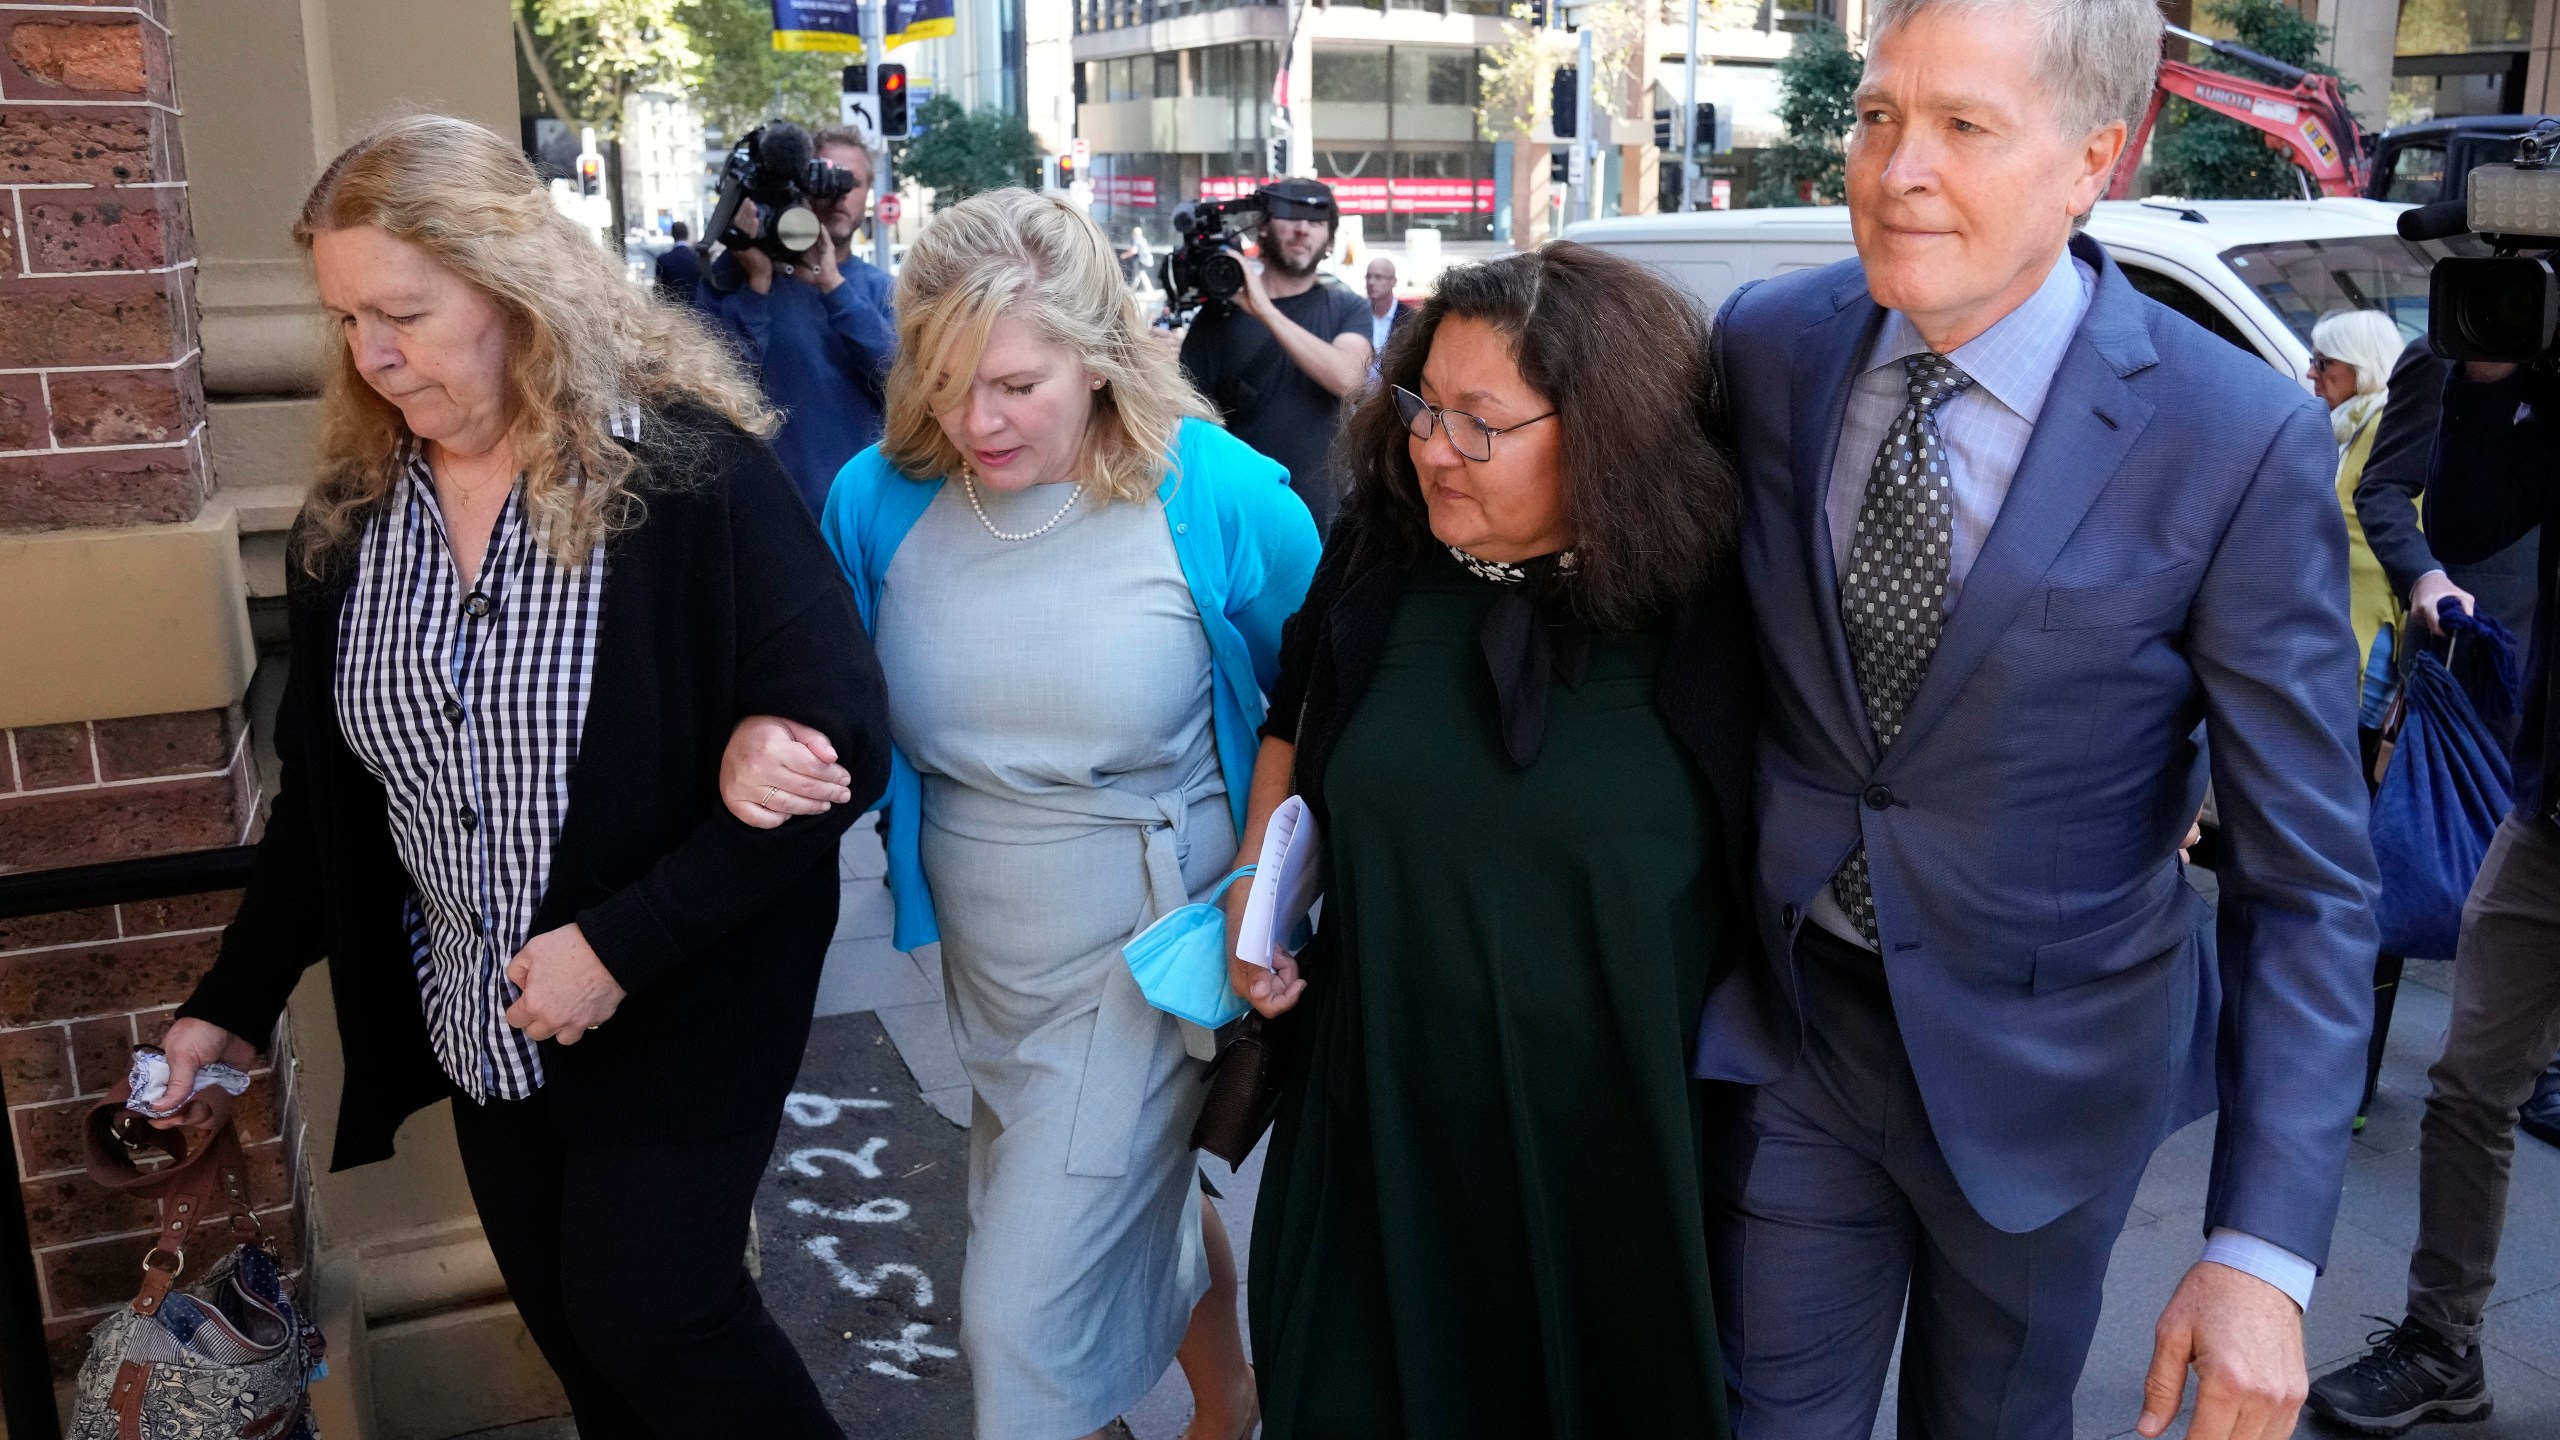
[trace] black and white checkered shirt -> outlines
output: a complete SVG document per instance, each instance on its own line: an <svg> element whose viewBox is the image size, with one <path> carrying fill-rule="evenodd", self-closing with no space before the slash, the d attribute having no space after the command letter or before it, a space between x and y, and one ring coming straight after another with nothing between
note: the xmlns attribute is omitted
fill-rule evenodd
<svg viewBox="0 0 2560 1440"><path fill-rule="evenodd" d="M385 787L396 849L417 887L406 914L430 1039L443 1069L474 1101L527 1098L544 1083L538 1047L503 1019L517 992L504 976L546 891L553 848L566 817L570 778L590 695L606 566L601 545L575 570L558 564L526 518L520 480L499 515L475 586L460 583L423 448L412 445L403 477L361 539L357 576L345 602L335 693L341 725L354 752ZM636 438L637 414L627 411L612 426L617 436Z"/></svg>

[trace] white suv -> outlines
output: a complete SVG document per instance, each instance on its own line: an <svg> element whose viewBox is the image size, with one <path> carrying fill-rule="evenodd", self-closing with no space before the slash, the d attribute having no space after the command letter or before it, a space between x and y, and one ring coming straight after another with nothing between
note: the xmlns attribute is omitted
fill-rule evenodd
<svg viewBox="0 0 2560 1440"><path fill-rule="evenodd" d="M2397 237L2395 217L2409 206L2359 199L2334 198L2302 201L2186 201L2159 199L2099 203L2087 232L2106 248L2138 289L2306 384L2312 326L2322 315L2343 308L2382 308L2411 339L2425 332L2431 252ZM1623 254L1658 269L1713 309L1745 281L1836 262L1854 255L1847 211L1841 207L1800 207L1642 216L1582 222L1568 227L1566 237Z"/></svg>

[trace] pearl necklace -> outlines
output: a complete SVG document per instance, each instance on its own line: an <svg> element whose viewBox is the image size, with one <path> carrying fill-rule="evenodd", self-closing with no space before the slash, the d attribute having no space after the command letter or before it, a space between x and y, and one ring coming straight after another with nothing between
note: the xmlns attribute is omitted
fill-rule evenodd
<svg viewBox="0 0 2560 1440"><path fill-rule="evenodd" d="M1018 543L1038 538L1063 521L1084 493L1083 483L1078 482L1059 511L1039 527L1024 533L1008 533L996 527L984 508L974 484L974 477L964 472L962 484L973 510L989 534L1000 541Z"/></svg>

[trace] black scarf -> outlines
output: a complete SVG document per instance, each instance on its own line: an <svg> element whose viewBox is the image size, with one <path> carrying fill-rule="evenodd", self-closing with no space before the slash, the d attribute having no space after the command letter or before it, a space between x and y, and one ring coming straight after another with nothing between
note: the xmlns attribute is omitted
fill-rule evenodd
<svg viewBox="0 0 2560 1440"><path fill-rule="evenodd" d="M1590 632L1573 614L1562 592L1573 576L1574 561L1570 550L1515 563L1483 560L1449 545L1449 554L1473 575L1502 587L1505 592L1488 608L1478 628L1479 641L1497 697L1504 748L1516 764L1525 768L1537 760L1545 736L1550 676L1577 690L1587 673L1591 646Z"/></svg>

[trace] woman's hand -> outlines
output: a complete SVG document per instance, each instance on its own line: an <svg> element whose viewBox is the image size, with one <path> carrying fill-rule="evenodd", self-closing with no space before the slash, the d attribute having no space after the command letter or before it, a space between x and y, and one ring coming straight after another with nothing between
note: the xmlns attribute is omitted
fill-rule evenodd
<svg viewBox="0 0 2560 1440"><path fill-rule="evenodd" d="M207 1063L223 1062L245 1071L256 1064L258 1049L250 1042L209 1022L192 1018L177 1019L158 1042L169 1063L169 1085L163 1093L164 1109L155 1112L151 1124L165 1130L181 1123L193 1094L195 1074Z"/></svg>
<svg viewBox="0 0 2560 1440"><path fill-rule="evenodd" d="M822 732L774 716L751 716L739 723L723 753L718 789L725 806L742 822L757 829L773 829L792 817L823 814L836 804L852 802L849 772L837 763L838 753Z"/></svg>
<svg viewBox="0 0 2560 1440"><path fill-rule="evenodd" d="M1274 947L1273 968L1268 969L1229 957L1230 983L1255 1011L1265 1018L1275 1018L1295 1007L1307 986L1295 956L1288 951Z"/></svg>
<svg viewBox="0 0 2560 1440"><path fill-rule="evenodd" d="M1262 1016L1272 1019L1294 1007L1306 987L1294 955L1275 946L1273 953L1273 968L1269 969L1235 958L1236 945L1250 886L1238 885L1230 888L1221 903L1226 916L1226 949L1231 986Z"/></svg>
<svg viewBox="0 0 2560 1440"><path fill-rule="evenodd" d="M561 1045L576 1044L586 1031L598 1027L615 1012L626 993L585 940L575 923L533 937L508 965L505 977L520 991L503 1018L534 1041L556 1038Z"/></svg>

